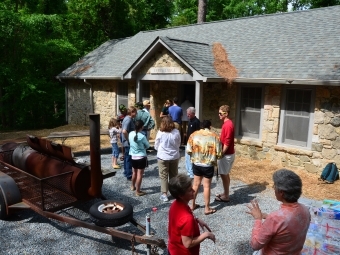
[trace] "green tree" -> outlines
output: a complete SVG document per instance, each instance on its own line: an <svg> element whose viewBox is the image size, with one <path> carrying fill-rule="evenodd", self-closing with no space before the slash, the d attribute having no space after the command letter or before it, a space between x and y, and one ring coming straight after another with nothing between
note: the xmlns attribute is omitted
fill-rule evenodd
<svg viewBox="0 0 340 255"><path fill-rule="evenodd" d="M171 18L171 23L170 21L171 26L176 26L192 24L197 23L197 13L198 11L197 0L175 0L173 1L174 7L173 6L174 9L173 14ZM209 4L210 2L209 0L208 7L209 9Z"/></svg>
<svg viewBox="0 0 340 255"><path fill-rule="evenodd" d="M76 48L68 42L64 36L63 23L63 19L57 15L31 14L26 5L19 5L22 9L16 7L16 3L8 1L0 5L0 40L1 44L0 53L1 58L0 65L0 115L1 117L0 128L12 129L21 128L35 128L48 127L63 123L64 118L62 109L64 109L64 88L55 80L54 76L64 69L66 65L70 65L79 54Z"/></svg>
<svg viewBox="0 0 340 255"><path fill-rule="evenodd" d="M166 27L169 24L171 16L173 12L173 5L172 0L127 0L130 8L128 19L132 21L134 33L141 31L158 29Z"/></svg>

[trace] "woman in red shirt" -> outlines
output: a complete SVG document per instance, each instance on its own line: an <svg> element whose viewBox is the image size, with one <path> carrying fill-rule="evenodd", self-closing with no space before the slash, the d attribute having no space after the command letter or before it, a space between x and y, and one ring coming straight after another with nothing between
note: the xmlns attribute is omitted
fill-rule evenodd
<svg viewBox="0 0 340 255"><path fill-rule="evenodd" d="M170 255L198 255L199 253L200 243L207 238L213 240L215 243L215 236L205 222L195 217L188 205L189 201L194 198L194 191L192 187L192 182L189 176L184 174L180 174L169 181L169 191L176 200L172 204L169 211L169 220L168 229L169 237L168 250ZM204 226L209 232L204 232L200 235L199 224L204 231Z"/></svg>

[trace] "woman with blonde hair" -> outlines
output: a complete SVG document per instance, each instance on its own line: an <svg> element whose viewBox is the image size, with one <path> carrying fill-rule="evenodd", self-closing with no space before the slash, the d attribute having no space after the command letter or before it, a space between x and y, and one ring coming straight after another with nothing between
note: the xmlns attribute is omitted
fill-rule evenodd
<svg viewBox="0 0 340 255"><path fill-rule="evenodd" d="M115 169L120 169L120 167L117 163L120 151L117 143L120 138L121 131L120 124L115 118L111 118L108 126L109 132L110 142L112 146L112 167Z"/></svg>
<svg viewBox="0 0 340 255"><path fill-rule="evenodd" d="M180 155L179 150L181 139L179 130L175 128L174 122L172 120L170 116L164 116L161 122L160 128L156 136L154 146L157 151L159 174L161 181L161 193L160 199L164 202L170 201L169 200L167 195L168 191L168 180L174 177L178 174L178 166Z"/></svg>

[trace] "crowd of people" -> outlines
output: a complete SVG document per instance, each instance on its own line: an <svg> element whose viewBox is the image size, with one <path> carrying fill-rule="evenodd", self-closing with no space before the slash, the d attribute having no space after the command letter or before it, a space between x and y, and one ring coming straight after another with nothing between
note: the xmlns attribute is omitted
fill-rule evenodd
<svg viewBox="0 0 340 255"><path fill-rule="evenodd" d="M196 116L196 112L194 107L187 98L180 107L176 97L171 100L166 100L160 114L161 119L159 129L155 137L154 148L157 152L157 161L160 180L160 199L164 202L169 202L169 193L175 200L170 206L168 228L169 232L168 253L172 255L181 254L199 254L200 243L206 239L210 239L215 242L215 236L206 223L194 216L193 211L200 206L195 203L200 185L203 184L204 215L214 214L217 209L210 206L211 188L212 177L216 171L221 176L223 187L223 192L215 195L215 202L222 203L230 202L229 192L230 180L230 173L235 160L234 137L234 125L230 117L230 107L226 105L219 106L218 115L222 123L221 131L219 135L211 130L212 124L210 120L200 121ZM286 169L282 169L275 172L273 176L275 196L282 204L280 209L269 214L262 213L256 200L249 204L247 213L255 218L250 243L256 254L260 255L283 254L300 254L305 240L310 221L310 214L308 208L298 202L302 189L302 182L299 176L292 171ZM115 119L111 119L108 126L112 150L112 167L116 169L121 168L118 164L119 150L117 142L122 141L122 159L124 163L124 175L131 183L131 191L135 191L136 196L142 196L147 194L141 189L144 170L148 165L147 150L150 146L149 142L150 130L155 127L155 123L149 112L150 102L145 100L127 108L123 105L119 105L120 115ZM186 174L178 174L178 168L181 146L185 146L185 158ZM203 230L201 234L199 226ZM183 112L186 112L185 118Z"/></svg>

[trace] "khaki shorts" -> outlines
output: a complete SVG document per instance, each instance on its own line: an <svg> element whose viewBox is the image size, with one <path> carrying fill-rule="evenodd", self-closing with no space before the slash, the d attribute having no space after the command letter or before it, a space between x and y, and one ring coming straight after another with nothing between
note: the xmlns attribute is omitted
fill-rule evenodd
<svg viewBox="0 0 340 255"><path fill-rule="evenodd" d="M229 174L233 165L235 158L235 154L232 154L228 155L224 155L221 159L217 161L218 167L218 173L221 174L225 175Z"/></svg>

